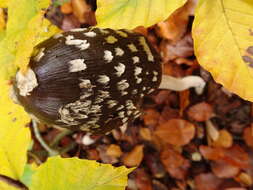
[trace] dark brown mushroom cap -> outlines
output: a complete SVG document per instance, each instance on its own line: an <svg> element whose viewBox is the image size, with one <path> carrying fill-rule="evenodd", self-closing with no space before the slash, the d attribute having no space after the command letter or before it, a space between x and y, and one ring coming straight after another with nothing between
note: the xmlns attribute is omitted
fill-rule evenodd
<svg viewBox="0 0 253 190"><path fill-rule="evenodd" d="M143 96L152 92L159 86L161 79L161 68L160 57L148 42L142 35L125 30L119 30L92 28L86 29L77 29L57 35L45 41L37 46L35 55L30 60L29 67L35 74L38 85L33 88L29 93L25 94L20 93L22 90L17 79L13 88L20 103L25 107L26 111L30 113L41 121L51 125L54 125L76 130L85 130L93 132L101 132L108 131L116 125L120 125L133 119L139 115L139 106Z"/></svg>

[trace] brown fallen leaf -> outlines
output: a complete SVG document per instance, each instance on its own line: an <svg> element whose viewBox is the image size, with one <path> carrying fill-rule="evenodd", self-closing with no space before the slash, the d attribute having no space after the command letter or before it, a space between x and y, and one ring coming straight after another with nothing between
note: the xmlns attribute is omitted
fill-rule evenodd
<svg viewBox="0 0 253 190"><path fill-rule="evenodd" d="M138 190L153 190L151 181L150 176L146 173L144 169L139 168L134 172L135 174L135 182L138 188Z"/></svg>
<svg viewBox="0 0 253 190"><path fill-rule="evenodd" d="M188 111L187 112L187 113L189 117L190 118L196 121L201 122L209 120L213 115L213 109L211 105L205 102L201 102L201 103L196 104L190 107Z"/></svg>
<svg viewBox="0 0 253 190"><path fill-rule="evenodd" d="M155 131L155 135L157 135L163 142L168 143L174 145L181 146L189 143L194 136L195 134L195 126L191 123L185 120L179 119L172 119L162 124L157 127Z"/></svg>
<svg viewBox="0 0 253 190"><path fill-rule="evenodd" d="M138 145L136 146L135 146L131 152L127 153L123 156L123 161L124 165L129 166L127 167L132 167L137 166L142 162L144 154L143 151L143 145Z"/></svg>
<svg viewBox="0 0 253 190"><path fill-rule="evenodd" d="M146 126L156 126L159 120L160 115L159 112L158 112L154 109L150 109L152 108L145 110L144 114L143 115L143 119Z"/></svg>
<svg viewBox="0 0 253 190"><path fill-rule="evenodd" d="M249 157L248 153L243 150L239 145L235 145L229 148L213 147L201 145L199 149L204 158L211 160L218 161L224 161L234 166L241 168L247 168L249 165Z"/></svg>
<svg viewBox="0 0 253 190"><path fill-rule="evenodd" d="M110 144L108 148L107 146L106 154L113 157L119 157L123 154L122 153L120 146L113 144L111 144L111 146Z"/></svg>
<svg viewBox="0 0 253 190"><path fill-rule="evenodd" d="M222 178L232 178L234 177L239 173L240 169L241 168L232 165L224 161L213 161L211 164L211 168L213 172L217 177Z"/></svg>
<svg viewBox="0 0 253 190"><path fill-rule="evenodd" d="M61 5L60 9L63 14L70 14L74 11L73 10L71 2L67 2L65 3L62 5Z"/></svg>
<svg viewBox="0 0 253 190"><path fill-rule="evenodd" d="M220 147L227 148L231 147L233 143L233 138L231 134L225 129L219 131L219 136L217 140L215 141L213 141L212 145L216 147Z"/></svg>
<svg viewBox="0 0 253 190"><path fill-rule="evenodd" d="M253 178L252 180L251 176L244 172L242 172L237 176L236 180L241 183L245 185L246 186L252 186L253 184Z"/></svg>
<svg viewBox="0 0 253 190"><path fill-rule="evenodd" d="M202 173L194 177L195 182L196 190L220 190L219 187L219 186L222 182L223 181L214 175L215 174L209 173Z"/></svg>
<svg viewBox="0 0 253 190"><path fill-rule="evenodd" d="M181 180L185 178L187 174L189 167L190 169L190 164L189 160L185 159L182 155L170 147L166 147L161 153L160 158L165 168L169 174L173 177L177 179L181 179Z"/></svg>
<svg viewBox="0 0 253 190"><path fill-rule="evenodd" d="M152 136L151 132L149 128L142 128L144 127L140 128L140 132L139 130L140 136L141 138L147 141L151 141L152 140Z"/></svg>
<svg viewBox="0 0 253 190"><path fill-rule="evenodd" d="M78 19L80 23L85 23L90 25L94 25L96 24L95 15L93 11L92 12L92 7L83 0L71 0L73 11L74 16Z"/></svg>
<svg viewBox="0 0 253 190"><path fill-rule="evenodd" d="M158 23L156 28L158 35L162 37L163 38L173 41L177 41L185 34L188 24L190 14L192 14L192 10L193 10L196 4L192 0L185 3L185 5L178 9L166 20L162 22Z"/></svg>
<svg viewBox="0 0 253 190"><path fill-rule="evenodd" d="M243 137L245 142L249 147L253 147L253 125L252 123L251 127L248 127L244 129L243 133Z"/></svg>
<svg viewBox="0 0 253 190"><path fill-rule="evenodd" d="M177 59L178 57L182 58L186 58L194 55L193 45L193 41L191 36L192 35L188 34L185 36L175 44L169 42L163 39L159 46L160 50L161 48L162 55L162 59L164 63Z"/></svg>

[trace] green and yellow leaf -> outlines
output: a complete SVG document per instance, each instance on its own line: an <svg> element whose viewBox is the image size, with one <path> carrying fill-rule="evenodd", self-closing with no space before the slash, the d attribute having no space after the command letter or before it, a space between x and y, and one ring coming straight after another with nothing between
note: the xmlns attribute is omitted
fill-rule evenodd
<svg viewBox="0 0 253 190"><path fill-rule="evenodd" d="M96 16L99 27L103 27L103 28L107 27L117 29L125 28L132 29L138 26L143 26L148 27L153 25L168 18L173 12L184 4L187 0L97 0L97 6L98 8L96 12Z"/></svg>
<svg viewBox="0 0 253 190"><path fill-rule="evenodd" d="M195 13L195 18L193 26L193 33L195 53L200 64L207 70L211 72L215 80L223 85L229 90L237 94L246 100L253 101L253 21L253 4L252 0L211 0L213 1L200 0Z"/></svg>
<svg viewBox="0 0 253 190"><path fill-rule="evenodd" d="M134 169L128 169L123 166L121 167L114 167L109 164L100 164L95 161L83 160L76 158L61 158L58 156L49 158L47 162L39 167L37 171L33 176L32 181L31 190L54 190L58 189L63 190L124 190L127 184L127 175Z"/></svg>
<svg viewBox="0 0 253 190"><path fill-rule="evenodd" d="M41 41L51 36L56 32L59 31L56 27L51 25L44 17L44 8L48 7L50 2L49 0L43 0L39 1L35 0L20 0L18 4L16 0L9 0L8 3L8 21L6 27L5 35L4 39L0 43L0 75L5 76L8 80L8 77L13 75L16 71L18 66L23 70L25 70L29 60L33 47Z"/></svg>
<svg viewBox="0 0 253 190"><path fill-rule="evenodd" d="M24 111L22 107L17 105L13 103L9 97L10 86L6 80L0 80L1 93L0 94L0 140L0 174L10 177L14 179L18 179L22 176L23 172L27 159L27 150L31 140L29 128L24 126L28 124L30 119Z"/></svg>

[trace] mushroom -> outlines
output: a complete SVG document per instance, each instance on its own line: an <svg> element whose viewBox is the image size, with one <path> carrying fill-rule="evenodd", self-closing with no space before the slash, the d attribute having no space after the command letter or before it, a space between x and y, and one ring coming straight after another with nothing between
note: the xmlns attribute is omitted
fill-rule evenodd
<svg viewBox="0 0 253 190"><path fill-rule="evenodd" d="M119 30L92 28L80 28L56 35L36 46L28 67L27 72L23 73L18 71L15 78L13 88L15 98L35 120L45 123L52 126L66 128L72 130L79 130L104 134L116 127L127 123L138 117L141 113L140 105L141 107L142 98L159 88L165 88L180 91L191 87L195 87L198 93L201 93L205 84L202 78L195 76L189 76L181 79L177 79L170 76L162 76L162 69L159 55L143 35L126 30Z"/></svg>

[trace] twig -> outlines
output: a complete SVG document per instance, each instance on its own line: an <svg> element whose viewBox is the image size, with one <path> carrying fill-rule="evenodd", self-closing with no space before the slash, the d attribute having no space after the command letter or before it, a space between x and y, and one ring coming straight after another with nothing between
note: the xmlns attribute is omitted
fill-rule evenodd
<svg viewBox="0 0 253 190"><path fill-rule="evenodd" d="M32 120L32 125L34 132L35 136L43 148L48 152L49 156L54 156L59 154L59 152L50 148L45 142L42 138L38 129L38 127L36 121Z"/></svg>

